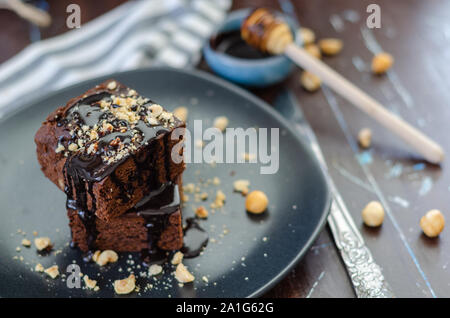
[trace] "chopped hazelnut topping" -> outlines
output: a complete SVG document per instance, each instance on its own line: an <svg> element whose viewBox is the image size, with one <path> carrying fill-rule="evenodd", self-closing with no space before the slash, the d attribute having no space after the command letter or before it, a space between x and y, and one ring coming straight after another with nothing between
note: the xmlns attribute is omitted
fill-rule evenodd
<svg viewBox="0 0 450 318"><path fill-rule="evenodd" d="M96 250L93 254L92 257L92 261L97 262L98 258L101 253L101 252L100 250Z"/></svg>
<svg viewBox="0 0 450 318"><path fill-rule="evenodd" d="M186 122L188 114L188 109L186 107L182 106L181 106L177 108L173 111L174 116L178 118L180 120L184 122Z"/></svg>
<svg viewBox="0 0 450 318"><path fill-rule="evenodd" d="M224 116L220 116L220 117L215 118L213 126L223 132L227 128L228 124L228 118Z"/></svg>
<svg viewBox="0 0 450 318"><path fill-rule="evenodd" d="M21 244L26 247L30 247L31 245L31 241L27 239L22 239L22 240Z"/></svg>
<svg viewBox="0 0 450 318"><path fill-rule="evenodd" d="M199 206L196 210L195 213L197 217L202 218L207 218L208 216L208 212L203 206Z"/></svg>
<svg viewBox="0 0 450 318"><path fill-rule="evenodd" d="M218 190L216 194L215 201L211 204L211 208L219 208L223 207L226 197L224 193L220 190Z"/></svg>
<svg viewBox="0 0 450 318"><path fill-rule="evenodd" d="M78 149L78 145L74 143L70 143L72 144L69 144L68 149L69 151L73 151L72 152L77 150Z"/></svg>
<svg viewBox="0 0 450 318"><path fill-rule="evenodd" d="M106 96L100 100L92 102L88 107L93 107L93 112L100 112L98 117L99 121L93 125L84 123L84 104L77 104L70 109L64 120L67 121L66 125L70 130L71 139L65 148L59 147L58 151L64 152L64 156L69 157L71 152L82 152L89 155L95 154L100 155L104 163L109 164L116 162L124 158L129 154L137 150L140 145L147 141L145 137L145 130L142 129L140 121L148 126L160 125L164 127L174 127L175 123L173 114L164 110L160 105L151 103L150 100L137 95L137 91L130 89L120 89L119 93ZM106 139L103 137L115 133L127 134L125 135L119 135L119 139ZM118 83L114 81L110 81L106 86L110 89L113 87L119 89ZM109 140L108 144L104 143L105 140ZM126 139L121 137L126 135Z"/></svg>
<svg viewBox="0 0 450 318"><path fill-rule="evenodd" d="M134 274L130 274L130 276L124 279L120 280L115 280L114 283L114 289L117 295L118 294L128 294L135 290L136 286L135 283L135 278Z"/></svg>
<svg viewBox="0 0 450 318"><path fill-rule="evenodd" d="M182 252L179 251L175 253L171 261L171 262L173 265L177 265L181 263L183 259L184 255Z"/></svg>
<svg viewBox="0 0 450 318"><path fill-rule="evenodd" d="M187 269L182 263L179 263L177 266L175 273L175 278L181 283L188 283L194 281L195 278Z"/></svg>
<svg viewBox="0 0 450 318"><path fill-rule="evenodd" d="M90 279L88 276L89 275L85 275L84 274L83 279L87 288L91 289L95 289L96 285L97 285L97 281L95 280Z"/></svg>
<svg viewBox="0 0 450 318"><path fill-rule="evenodd" d="M163 112L163 108L159 105L158 104L154 104L150 106L149 109L151 112L152 116L156 117L160 116Z"/></svg>
<svg viewBox="0 0 450 318"><path fill-rule="evenodd" d="M40 251L44 250L45 249L51 249L52 245L50 238L46 237L39 237L41 238L36 238L34 241L36 248Z"/></svg>
<svg viewBox="0 0 450 318"><path fill-rule="evenodd" d="M248 194L250 182L247 180L236 180L233 184L234 188L234 191L239 192L240 192L244 195Z"/></svg>
<svg viewBox="0 0 450 318"><path fill-rule="evenodd" d="M156 118L152 117L150 117L147 119L149 124L152 125L158 125L159 123L159 122Z"/></svg>
<svg viewBox="0 0 450 318"><path fill-rule="evenodd" d="M98 133L96 130L91 130L89 134L90 140L97 140L99 138Z"/></svg>
<svg viewBox="0 0 450 318"><path fill-rule="evenodd" d="M36 263L35 270L37 272L44 272L45 268L39 263L37 265Z"/></svg>
<svg viewBox="0 0 450 318"><path fill-rule="evenodd" d="M116 252L111 250L106 250L102 252L101 252L95 260L98 265L103 266L107 264L108 263L113 263L117 261L118 260L118 256Z"/></svg>
<svg viewBox="0 0 450 318"><path fill-rule="evenodd" d="M118 84L114 81L112 81L107 84L107 89L112 90L116 89L117 85Z"/></svg>
<svg viewBox="0 0 450 318"><path fill-rule="evenodd" d="M59 270L58 265L54 265L44 270L44 272L48 275L53 279L55 279L58 275L59 277Z"/></svg>
<svg viewBox="0 0 450 318"><path fill-rule="evenodd" d="M157 264L154 264L149 267L149 274L152 276L158 275L158 274L162 273L163 269L162 266L161 266Z"/></svg>
<svg viewBox="0 0 450 318"><path fill-rule="evenodd" d="M59 144L58 145L56 149L55 148L55 153L59 153L64 151L65 149L65 147L63 145Z"/></svg>

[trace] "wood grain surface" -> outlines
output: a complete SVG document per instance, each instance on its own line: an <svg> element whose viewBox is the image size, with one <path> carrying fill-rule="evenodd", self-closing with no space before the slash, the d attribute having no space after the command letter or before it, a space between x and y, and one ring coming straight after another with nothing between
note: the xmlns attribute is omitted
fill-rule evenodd
<svg viewBox="0 0 450 318"><path fill-rule="evenodd" d="M312 94L300 88L299 78L300 70L296 70L286 81L273 87L251 91L271 103L283 86L293 90L317 136L330 168L330 173L374 256L398 297L450 297L450 233L447 228L438 239L429 239L422 234L419 225L420 217L431 209L440 209L450 220L450 175L447 158L440 168L423 162L403 143L364 114L326 88ZM446 152L450 154L450 80L450 2L443 0L375 0L292 0L296 14L301 24L314 30L318 38L335 37L343 39L344 47L339 56L324 58L324 61L401 117L421 130L441 144ZM279 284L264 296L270 297L355 297L351 285L328 228L325 228L309 252L293 271ZM54 22L50 28L39 32L43 39L65 32L66 5L77 2L82 8L82 23L87 21L116 6L124 1L54 0L48 2ZM30 26L11 12L0 10L0 41L4 44L0 48L0 62L7 60L31 42ZM380 229L369 229L362 224L360 211L370 200L380 200L385 208L387 218ZM387 51L395 57L394 68L382 77L370 74L370 64L373 54L379 50ZM367 7L372 2L381 6L382 28L370 30L366 28ZM370 150L364 151L358 147L356 137L359 130L368 126L373 132L373 145ZM279 8L278 0L234 0L233 8L264 6ZM203 61L198 68L209 70Z"/></svg>

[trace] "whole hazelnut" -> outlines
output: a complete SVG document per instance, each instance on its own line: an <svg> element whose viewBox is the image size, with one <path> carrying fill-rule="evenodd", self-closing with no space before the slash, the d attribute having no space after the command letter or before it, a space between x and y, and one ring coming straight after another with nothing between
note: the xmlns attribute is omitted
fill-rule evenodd
<svg viewBox="0 0 450 318"><path fill-rule="evenodd" d="M371 201L371 202L367 204L365 208L362 211L362 217L365 224L370 227L377 227L381 225L383 223L384 219L384 209L380 202L376 201Z"/></svg>
<svg viewBox="0 0 450 318"><path fill-rule="evenodd" d="M442 213L438 210L434 209L427 212L420 220L420 226L422 229L425 235L431 238L436 237L441 233L444 228L445 224L445 219Z"/></svg>
<svg viewBox="0 0 450 318"><path fill-rule="evenodd" d="M360 130L358 134L358 141L361 147L364 148L369 148L371 144L372 133L370 129L368 128L364 128Z"/></svg>
<svg viewBox="0 0 450 318"><path fill-rule="evenodd" d="M384 73L391 68L394 62L394 60L393 56L385 52L381 52L373 57L371 68L372 68L372 72L376 74L382 74Z"/></svg>
<svg viewBox="0 0 450 318"><path fill-rule="evenodd" d="M267 197L264 192L257 190L251 192L247 195L245 204L246 206L246 210L251 213L258 214L262 213L267 209L268 203L269 202Z"/></svg>

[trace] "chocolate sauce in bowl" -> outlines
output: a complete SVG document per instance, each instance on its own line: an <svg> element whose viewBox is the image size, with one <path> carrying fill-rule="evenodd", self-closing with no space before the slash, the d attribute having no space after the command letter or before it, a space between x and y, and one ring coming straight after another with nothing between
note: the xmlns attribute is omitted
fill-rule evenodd
<svg viewBox="0 0 450 318"><path fill-rule="evenodd" d="M211 39L210 44L213 49L219 52L235 57L245 59L262 59L267 58L273 56L266 53L261 52L257 49L247 44L241 37L240 30L235 30L233 31L229 31L217 34L216 36Z"/></svg>

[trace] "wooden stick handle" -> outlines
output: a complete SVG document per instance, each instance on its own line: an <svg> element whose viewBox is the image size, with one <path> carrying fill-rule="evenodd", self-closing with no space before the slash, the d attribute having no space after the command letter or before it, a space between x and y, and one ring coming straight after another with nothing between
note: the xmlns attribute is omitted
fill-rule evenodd
<svg viewBox="0 0 450 318"><path fill-rule="evenodd" d="M25 3L19 0L7 0L6 3L11 10L15 11L18 15L36 25L40 27L48 27L51 23L51 16L47 12L32 5L27 3Z"/></svg>
<svg viewBox="0 0 450 318"><path fill-rule="evenodd" d="M417 129L389 111L376 101L317 58L313 57L303 49L294 44L288 44L285 49L284 54L299 66L315 74L328 86L362 110L375 119L381 124L395 133L422 155L428 161L432 163L438 164L444 160L444 151L440 146Z"/></svg>

